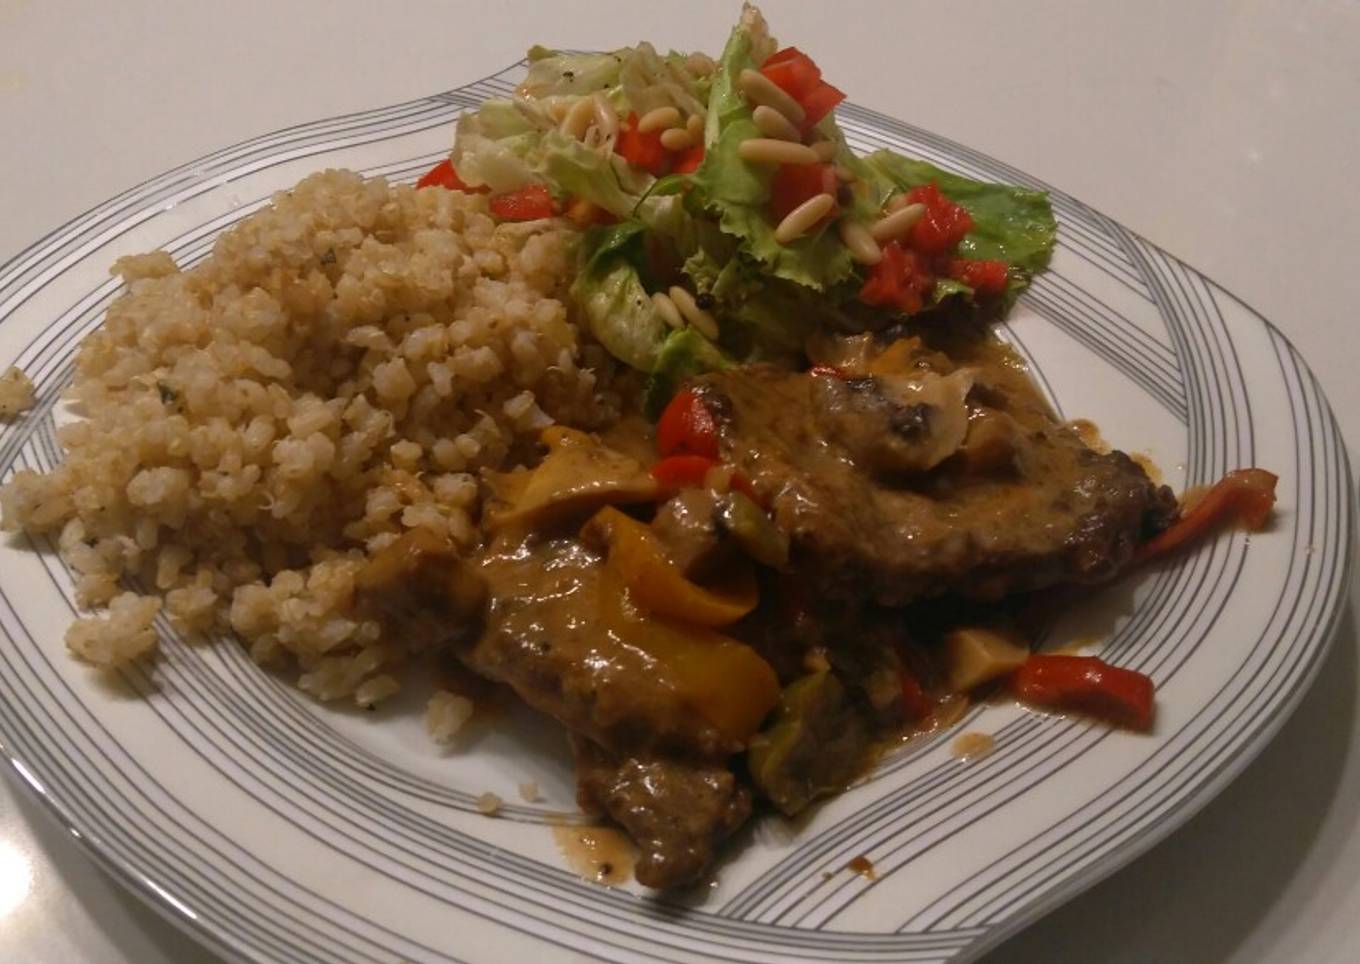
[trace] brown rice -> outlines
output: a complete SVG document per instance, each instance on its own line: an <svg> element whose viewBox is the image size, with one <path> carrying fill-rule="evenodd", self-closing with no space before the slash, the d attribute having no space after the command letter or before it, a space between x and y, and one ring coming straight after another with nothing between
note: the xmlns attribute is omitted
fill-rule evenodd
<svg viewBox="0 0 1360 964"><path fill-rule="evenodd" d="M425 528L466 548L479 543L480 470L506 467L531 458L539 430L557 420L588 429L606 423L622 408L612 365L602 349L586 342L565 307L577 233L565 220L496 224L483 197L440 189L419 190L330 170L308 178L217 239L210 258L184 271L164 251L120 259L114 269L127 283L102 326L82 344L70 396L83 418L60 429L66 460L49 474L21 471L0 492L4 528L56 533L83 606L109 606L108 614L77 621L66 638L73 653L98 666L112 667L147 654L156 644L150 621L161 607L179 629L194 636L235 631L259 662L295 667L300 686L322 699L348 698L369 707L398 690L397 668L419 640L392 640L354 608L355 576L371 554L412 528ZM0 412L31 402L31 386L12 369L0 383ZM455 730L450 717L436 727L442 737ZM130 578L149 595L122 592Z"/></svg>

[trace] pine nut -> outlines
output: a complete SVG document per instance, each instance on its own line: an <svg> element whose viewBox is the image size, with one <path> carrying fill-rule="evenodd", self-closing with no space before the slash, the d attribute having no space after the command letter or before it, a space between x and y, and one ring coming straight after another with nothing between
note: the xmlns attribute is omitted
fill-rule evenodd
<svg viewBox="0 0 1360 964"><path fill-rule="evenodd" d="M706 122L706 116L702 113L690 114L686 124L686 128L693 142L699 142L703 138Z"/></svg>
<svg viewBox="0 0 1360 964"><path fill-rule="evenodd" d="M753 113L753 119L758 129L767 137L794 142L801 142L801 136L797 128L779 111L769 106L761 105L756 107Z"/></svg>
<svg viewBox="0 0 1360 964"><path fill-rule="evenodd" d="M900 193L893 196L886 205L886 210L890 212L899 210L908 204L906 193Z"/></svg>
<svg viewBox="0 0 1360 964"><path fill-rule="evenodd" d="M668 105L652 109L642 116L638 123L638 130L642 133L647 133L664 130L678 126L681 122L681 116L679 111L676 107Z"/></svg>
<svg viewBox="0 0 1360 964"><path fill-rule="evenodd" d="M683 151L692 145L692 139L690 133L684 128L674 127L661 132L660 141L663 147L669 151Z"/></svg>
<svg viewBox="0 0 1360 964"><path fill-rule="evenodd" d="M678 286L672 286L669 290L669 297L689 324L710 340L716 340L720 332L716 321L712 315L698 306L693 296L685 288Z"/></svg>
<svg viewBox="0 0 1360 964"><path fill-rule="evenodd" d="M884 216L870 226L869 231L874 240L881 244L904 236L920 219L925 212L925 205L918 203L910 204Z"/></svg>
<svg viewBox="0 0 1360 964"><path fill-rule="evenodd" d="M821 193L802 203L787 215L776 228L774 234L775 240L781 244L788 244L802 236L833 209L836 203L834 196L828 193Z"/></svg>
<svg viewBox="0 0 1360 964"><path fill-rule="evenodd" d="M747 67L741 71L737 82L747 98L755 104L772 107L782 113L792 124L799 125L806 119L805 110L784 91L763 75Z"/></svg>
<svg viewBox="0 0 1360 964"><path fill-rule="evenodd" d="M819 162L816 153L808 146L787 141L769 138L749 138L741 143L738 148L738 154L744 160L760 163L813 164Z"/></svg>
<svg viewBox="0 0 1360 964"><path fill-rule="evenodd" d="M619 120L617 112L604 96L598 94L594 97L593 110L596 125L599 129L603 138L608 138L617 134L619 127Z"/></svg>
<svg viewBox="0 0 1360 964"><path fill-rule="evenodd" d="M716 62L706 54L699 52L695 52L688 55L686 59L686 66L690 72L699 77L707 76L715 72L717 68Z"/></svg>
<svg viewBox="0 0 1360 964"><path fill-rule="evenodd" d="M651 298L658 313L669 327L679 329L684 327L684 320L673 300L666 294L662 292L657 292L652 294Z"/></svg>
<svg viewBox="0 0 1360 964"><path fill-rule="evenodd" d="M848 183L852 182L856 179L854 173L847 168L841 165L834 166L834 172L837 178L843 183Z"/></svg>
<svg viewBox="0 0 1360 964"><path fill-rule="evenodd" d="M827 140L823 140L810 145L822 163L828 163L835 157L837 150L837 144L833 141Z"/></svg>
<svg viewBox="0 0 1360 964"><path fill-rule="evenodd" d="M877 264L882 259L882 251L866 226L859 222L846 217L839 224L839 234L854 260L858 263L871 266Z"/></svg>
<svg viewBox="0 0 1360 964"><path fill-rule="evenodd" d="M562 133L576 140L582 140L590 121L594 108L593 98L587 97L580 97L572 105L564 117L559 128Z"/></svg>

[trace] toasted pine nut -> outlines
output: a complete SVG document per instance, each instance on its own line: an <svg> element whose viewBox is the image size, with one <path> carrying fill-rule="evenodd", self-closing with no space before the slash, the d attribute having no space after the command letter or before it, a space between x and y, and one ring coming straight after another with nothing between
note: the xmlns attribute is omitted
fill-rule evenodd
<svg viewBox="0 0 1360 964"><path fill-rule="evenodd" d="M673 300L666 294L662 292L655 292L651 297L657 311L668 326L672 328L679 329L684 327L684 320Z"/></svg>
<svg viewBox="0 0 1360 964"><path fill-rule="evenodd" d="M556 122L560 122L564 119L574 102L575 98L567 97L553 97L547 99L547 110L550 117Z"/></svg>
<svg viewBox="0 0 1360 964"><path fill-rule="evenodd" d="M886 210L890 212L899 210L908 204L906 193L900 193L893 196L886 204Z"/></svg>
<svg viewBox="0 0 1360 964"><path fill-rule="evenodd" d="M674 127L661 132L660 141L663 147L669 151L681 151L690 147L693 141L689 132L684 128Z"/></svg>
<svg viewBox="0 0 1360 964"><path fill-rule="evenodd" d="M599 129L603 139L617 134L619 127L619 119L616 111L606 98L598 94L594 96L593 111L596 125Z"/></svg>
<svg viewBox="0 0 1360 964"><path fill-rule="evenodd" d="M796 126L790 122L784 114L772 107L764 105L758 105L753 112L753 119L758 129L767 137L794 142L801 142L801 136Z"/></svg>
<svg viewBox="0 0 1360 964"><path fill-rule="evenodd" d="M881 244L904 236L920 219L925 212L925 205L914 202L884 216L870 226L869 231L874 240Z"/></svg>
<svg viewBox="0 0 1360 964"><path fill-rule="evenodd" d="M564 117L559 127L561 132L576 140L581 140L585 134L594 110L594 99L589 97L580 97L572 105Z"/></svg>
<svg viewBox="0 0 1360 964"><path fill-rule="evenodd" d="M686 124L686 129L690 135L692 141L697 142L703 138L706 121L706 116L702 113L690 114Z"/></svg>
<svg viewBox="0 0 1360 964"><path fill-rule="evenodd" d="M640 118L638 124L638 130L642 133L647 133L664 130L678 126L681 122L681 116L678 108L669 105L655 108L649 111Z"/></svg>
<svg viewBox="0 0 1360 964"><path fill-rule="evenodd" d="M781 244L788 244L800 237L830 212L835 205L835 197L827 192L817 195L802 203L787 215L776 228L774 234L775 240Z"/></svg>
<svg viewBox="0 0 1360 964"><path fill-rule="evenodd" d="M795 125L801 124L806 116L805 110L784 91L763 75L747 67L740 72L738 83L746 97L755 104L772 107L780 112Z"/></svg>
<svg viewBox="0 0 1360 964"><path fill-rule="evenodd" d="M882 251L867 227L860 222L849 218L839 221L839 234L854 260L860 264L869 265L876 265L882 259Z"/></svg>
<svg viewBox="0 0 1360 964"><path fill-rule="evenodd" d="M814 164L818 162L817 154L808 146L788 141L769 138L750 138L740 143L737 154L744 160L761 163Z"/></svg>
<svg viewBox="0 0 1360 964"><path fill-rule="evenodd" d="M710 340L716 340L720 332L716 321L712 315L698 306L693 296L685 288L678 286L672 286L669 290L669 297L689 324Z"/></svg>
<svg viewBox="0 0 1360 964"><path fill-rule="evenodd" d="M835 157L837 150L837 146L834 141L826 140L822 140L811 145L811 147L818 156L819 160L823 163L828 163Z"/></svg>
<svg viewBox="0 0 1360 964"><path fill-rule="evenodd" d="M847 168L841 165L834 166L834 172L839 181L846 183L850 183L856 179L854 173Z"/></svg>
<svg viewBox="0 0 1360 964"><path fill-rule="evenodd" d="M701 52L692 52L686 59L686 66L690 72L700 77L707 76L713 73L717 68L716 62L706 54Z"/></svg>

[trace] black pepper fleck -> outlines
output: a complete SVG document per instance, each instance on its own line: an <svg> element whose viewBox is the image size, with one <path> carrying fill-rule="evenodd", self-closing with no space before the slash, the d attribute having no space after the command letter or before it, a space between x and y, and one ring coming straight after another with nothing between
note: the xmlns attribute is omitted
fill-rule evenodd
<svg viewBox="0 0 1360 964"><path fill-rule="evenodd" d="M703 310L711 310L716 304L716 300L712 294L708 292L699 292L695 298L696 305Z"/></svg>

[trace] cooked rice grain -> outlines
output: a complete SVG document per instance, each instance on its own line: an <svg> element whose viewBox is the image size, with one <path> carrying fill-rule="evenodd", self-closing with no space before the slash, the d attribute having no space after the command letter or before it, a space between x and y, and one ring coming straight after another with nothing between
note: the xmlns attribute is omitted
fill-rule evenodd
<svg viewBox="0 0 1360 964"><path fill-rule="evenodd" d="M585 345L565 306L577 234L565 221L496 224L483 197L440 189L418 190L330 170L308 178L217 239L209 259L182 272L165 251L123 258L114 266L127 288L80 350L70 395L85 418L59 430L66 460L48 475L20 471L0 492L3 528L57 533L83 605L112 605L110 616L73 626L70 647L88 661L108 667L136 658L153 647L151 598L134 610L119 588L128 577L163 594L166 613L180 629L199 635L234 629L257 660L297 668L301 687L325 700L350 697L367 707L396 692L395 667L422 641L384 639L379 625L356 612L354 578L370 553L413 527L425 528L466 548L480 542L478 472L530 458L539 430L555 421L588 428L608 422L620 408L609 361L599 346ZM0 383L0 412L32 398L26 379L12 369Z"/></svg>
<svg viewBox="0 0 1360 964"><path fill-rule="evenodd" d="M34 387L25 373L17 367L12 366L0 376L0 419L7 419L18 415L31 408L34 402Z"/></svg>

